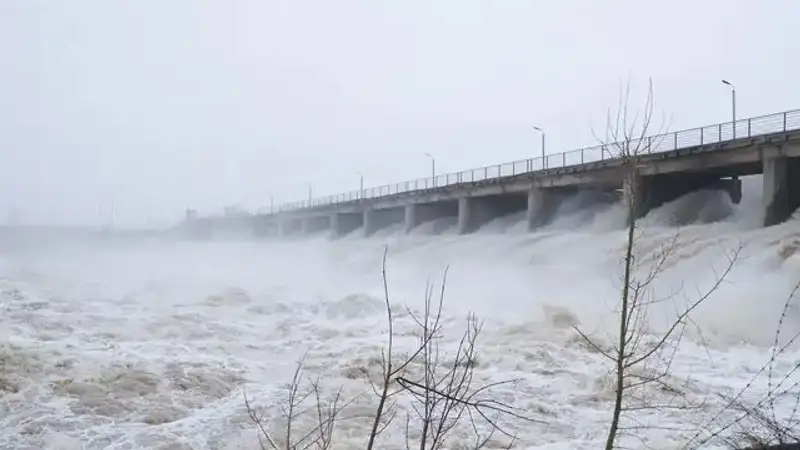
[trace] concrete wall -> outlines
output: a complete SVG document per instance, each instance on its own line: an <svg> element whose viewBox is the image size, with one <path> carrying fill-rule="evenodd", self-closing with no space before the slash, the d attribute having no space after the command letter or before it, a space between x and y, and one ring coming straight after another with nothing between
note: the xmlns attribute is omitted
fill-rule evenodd
<svg viewBox="0 0 800 450"><path fill-rule="evenodd" d="M800 158L778 157L763 158L763 202L765 210L764 225L769 226L781 223L788 219L794 211L800 207Z"/></svg>
<svg viewBox="0 0 800 450"><path fill-rule="evenodd" d="M367 209L364 211L363 224L365 236L369 236L378 230L396 224L403 223L405 220L405 208L399 208L371 209Z"/></svg>

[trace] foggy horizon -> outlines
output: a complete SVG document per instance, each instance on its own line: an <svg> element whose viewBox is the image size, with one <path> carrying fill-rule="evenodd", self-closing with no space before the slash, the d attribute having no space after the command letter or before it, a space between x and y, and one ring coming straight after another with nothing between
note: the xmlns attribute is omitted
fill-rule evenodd
<svg viewBox="0 0 800 450"><path fill-rule="evenodd" d="M603 125L607 108L616 104L621 83L632 79L635 108L649 78L653 78L657 113L670 117L670 131L731 120L730 89L720 81L727 78L737 86L738 119L800 107L800 91L793 84L796 64L789 58L800 46L792 19L800 14L800 5L712 1L701 4L685 1L654 5L627 1L599 4L578 1L538 6L519 1L490 4L472 1L382 3L301 1L292 3L155 1L7 2L0 4L0 99L0 223L13 213L22 224L107 225L113 208L117 226L169 225L181 219L187 207L208 215L232 204L252 211L269 205L271 194L277 203L306 199L310 183L315 197L358 189L360 171L367 187L429 176L431 163L424 153L435 154L438 174L539 156L540 136L532 126L546 130L548 154L595 144L591 129Z"/></svg>

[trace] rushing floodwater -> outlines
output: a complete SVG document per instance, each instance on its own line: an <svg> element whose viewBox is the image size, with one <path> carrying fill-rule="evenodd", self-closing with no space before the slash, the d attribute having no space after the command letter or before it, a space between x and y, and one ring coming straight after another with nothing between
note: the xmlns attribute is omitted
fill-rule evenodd
<svg viewBox="0 0 800 450"><path fill-rule="evenodd" d="M601 338L612 325L625 236L619 208L576 208L583 198L564 206L554 224L536 233L524 233L519 218L507 218L488 225L471 236L431 232L447 224L428 224L407 237L390 228L369 239L352 236L332 242L321 236L287 242L228 241L206 242L14 242L0 257L0 449L258 449L256 434L244 408L243 391L275 427L281 426L279 401L298 361L306 351L306 375L320 376L326 393L343 386L345 398L356 398L350 413L369 413L375 404L366 376L375 376L387 335L380 262L384 246L389 245L388 273L391 302L397 314L398 346L407 350L414 327L403 306L420 309L428 280L438 283L446 266L451 265L445 300L445 340L451 344L459 338L468 311L484 319L476 376L480 381L519 380L494 390L494 398L507 402L538 423L507 419L503 424L518 436L518 448L554 449L599 448L611 413L610 363L578 339L573 324ZM744 245L740 258L728 279L698 311L670 371L689 397L706 399L704 408L691 411L644 411L636 415L638 422L662 427L635 432L652 448L675 448L725 404L715 393L734 393L749 382L768 359L784 302L800 275L800 219L767 229L758 228L760 204L756 181L748 180L743 204L733 207L718 193L695 193L652 212L645 220L639 249L654 249L673 238L677 229L667 226L674 217L701 222L731 213L725 220L711 224L691 224L681 228L679 242L654 287L661 294L683 285L680 301L708 288L725 265L725 252ZM368 419L356 418L340 422L336 449L364 448ZM403 413L381 438L380 449L405 448ZM675 315L674 301L655 305L650 315L653 336ZM792 368L800 356L793 347L774 364L775 380ZM782 329L783 342L800 329L800 310L790 307ZM454 430L449 448L468 448L473 439L466 428ZM768 383L763 374L748 393L757 399ZM505 438L499 434L489 448L501 448ZM790 414L791 406L778 405L779 414ZM400 409L409 399L400 397Z"/></svg>

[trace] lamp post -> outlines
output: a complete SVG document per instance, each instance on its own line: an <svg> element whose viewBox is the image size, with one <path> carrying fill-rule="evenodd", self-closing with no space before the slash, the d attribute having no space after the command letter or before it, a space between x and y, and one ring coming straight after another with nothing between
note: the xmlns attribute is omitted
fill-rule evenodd
<svg viewBox="0 0 800 450"><path fill-rule="evenodd" d="M541 155L543 167L543 169L546 169L547 164L545 148L545 134L544 130L537 126L533 126L533 128L541 133Z"/></svg>
<svg viewBox="0 0 800 450"><path fill-rule="evenodd" d="M363 174L359 171L356 171L360 178L359 196L359 200L363 200L364 190L364 178Z"/></svg>
<svg viewBox="0 0 800 450"><path fill-rule="evenodd" d="M732 120L733 137L735 140L736 136L736 90L734 84L726 80L722 80L722 83L727 85L731 88L732 100L732 114L733 122Z"/></svg>
<svg viewBox="0 0 800 450"><path fill-rule="evenodd" d="M436 185L436 176L435 161L435 157L432 155L428 153L424 153L425 155L431 159L431 164L432 164L431 168L432 172L432 179L433 187L437 186Z"/></svg>

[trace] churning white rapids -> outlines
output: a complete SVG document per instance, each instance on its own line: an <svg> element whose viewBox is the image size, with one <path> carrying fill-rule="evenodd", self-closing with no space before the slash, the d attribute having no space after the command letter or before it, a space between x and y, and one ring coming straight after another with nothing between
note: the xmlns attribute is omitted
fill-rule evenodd
<svg viewBox="0 0 800 450"><path fill-rule="evenodd" d="M487 225L474 234L458 236L445 224L427 224L408 236L392 228L364 240L358 233L333 241L322 235L283 241L230 238L207 241L108 238L3 240L0 272L0 449L258 449L258 436L245 408L245 397L264 414L264 423L278 435L284 426L280 406L295 367L305 353L305 377L318 377L326 396L342 386L344 399L354 400L337 425L334 449L364 448L376 399L366 377L377 377L388 331L380 266L384 247L388 245L388 282L399 353L413 346L415 327L404 306L420 311L427 282L440 283L445 266L450 266L444 302L444 352L459 340L469 311L482 318L474 385L514 379L489 391L492 399L511 405L522 418L500 417L504 430L517 436L516 449L593 449L602 447L611 414L614 393L611 363L576 336L575 325L603 342L614 333L625 233L620 206L595 206L584 197L567 202L550 225L536 232L523 232L521 218L506 218ZM734 206L723 192L696 192L654 210L644 219L637 245L641 260L679 233L678 244L653 285L656 295L679 292L669 301L652 305L645 341L655 341L680 306L706 292L726 266L726 255L742 244L742 252L725 282L694 313L666 380L699 408L646 409L627 416L627 447L677 448L699 432L726 404L721 395L734 395L750 383L742 401L755 403L770 386L768 370L760 371L770 358L779 320L783 316L780 346L800 329L800 312L792 306L782 315L785 302L800 274L800 219L796 215L783 225L759 228L761 204L758 178L746 180L743 203ZM396 420L379 438L379 449L405 448L406 415L411 399L400 395ZM800 352L792 346L778 357L772 369L772 387L796 365ZM475 439L468 425L452 430L446 448L469 448ZM777 403L777 415L788 421L795 402ZM504 448L509 439L498 431L487 448ZM725 413L706 428L722 427L737 416ZM298 434L314 419L298 418Z"/></svg>

